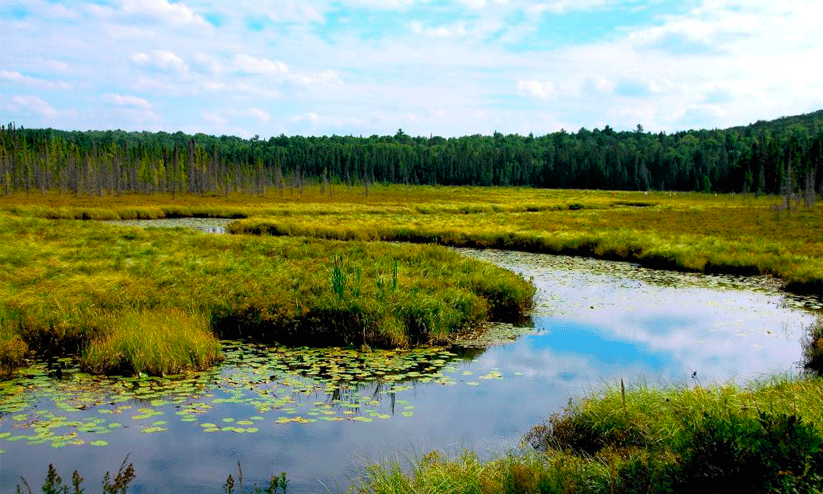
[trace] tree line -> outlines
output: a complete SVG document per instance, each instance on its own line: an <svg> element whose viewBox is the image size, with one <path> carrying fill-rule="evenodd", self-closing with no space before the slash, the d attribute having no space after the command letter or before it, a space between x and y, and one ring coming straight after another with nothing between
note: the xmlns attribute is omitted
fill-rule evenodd
<svg viewBox="0 0 823 494"><path fill-rule="evenodd" d="M726 129L683 131L669 134L645 132L640 124L634 131L615 131L609 127L568 133L564 130L538 137L531 135L474 135L454 138L409 136L399 129L394 136L279 136L268 139L158 132L92 131L66 131L51 129L26 129L12 124L0 126L0 193L57 191L77 195L98 195L132 193L163 193L228 194L234 192L261 194L272 188L293 191L307 183L369 187L373 183L449 185L491 185L624 190L663 190L813 195L820 191L822 177L817 172L823 160L823 110L814 113Z"/></svg>

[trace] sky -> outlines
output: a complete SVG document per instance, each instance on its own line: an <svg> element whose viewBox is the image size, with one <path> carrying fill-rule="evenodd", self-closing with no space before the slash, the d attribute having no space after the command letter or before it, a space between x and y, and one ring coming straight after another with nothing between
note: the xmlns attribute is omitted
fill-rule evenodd
<svg viewBox="0 0 823 494"><path fill-rule="evenodd" d="M147 130L265 138L281 135L394 135L400 128L408 135L543 134L609 126L617 130L633 130L639 125L652 132L728 127L823 109L823 2L816 0L537 0L228 0L0 0L0 121L30 128Z"/></svg>

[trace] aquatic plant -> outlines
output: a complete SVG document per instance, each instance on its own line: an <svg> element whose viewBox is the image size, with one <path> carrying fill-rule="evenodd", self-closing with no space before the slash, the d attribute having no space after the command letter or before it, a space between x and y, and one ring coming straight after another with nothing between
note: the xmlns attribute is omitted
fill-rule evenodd
<svg viewBox="0 0 823 494"><path fill-rule="evenodd" d="M78 474L77 469L73 472L71 490L68 485L63 485L63 481L52 464L49 464L47 476L45 482L41 488L42 494L81 494L85 491L80 487L84 479ZM134 480L135 476L133 465L130 462L127 466L128 455L123 461L117 473L114 478L110 478L110 473L106 472L102 484L103 489L101 494L125 494L128 490L129 484ZM17 494L34 494L26 479L21 478L22 486L18 484L16 490Z"/></svg>
<svg viewBox="0 0 823 494"><path fill-rule="evenodd" d="M280 476L271 475L268 486L264 487L259 487L256 483L251 487L249 491L245 491L242 469L240 462L238 460L238 473L237 486L239 489L236 494L266 494L287 494L287 489L289 482L287 479L286 472L281 472ZM235 480L230 473L223 487L225 494L234 494L236 485Z"/></svg>

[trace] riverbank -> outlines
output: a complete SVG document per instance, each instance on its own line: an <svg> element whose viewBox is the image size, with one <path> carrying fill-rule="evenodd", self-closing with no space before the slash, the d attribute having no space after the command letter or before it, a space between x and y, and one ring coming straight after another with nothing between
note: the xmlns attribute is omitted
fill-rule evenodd
<svg viewBox="0 0 823 494"><path fill-rule="evenodd" d="M299 238L272 238L209 235L187 230L145 229L71 220L53 220L5 214L0 217L0 272L0 364L6 374L21 364L27 351L42 355L79 354L85 370L97 373L126 373L174 374L186 369L202 369L221 359L218 338L242 338L290 345L403 347L448 341L451 334L495 320L510 321L523 318L531 306L535 289L522 277L483 262L467 259L442 247L333 241Z"/></svg>
<svg viewBox="0 0 823 494"><path fill-rule="evenodd" d="M524 448L484 462L469 450L453 457L434 451L407 464L393 461L370 465L353 490L363 494L386 494L416 492L461 493L553 493L728 492L740 487L747 492L819 492L823 481L823 434L820 404L823 400L823 379L808 377L776 377L769 381L744 387L730 385L656 389L643 386L624 388L621 383L575 402L526 434Z"/></svg>

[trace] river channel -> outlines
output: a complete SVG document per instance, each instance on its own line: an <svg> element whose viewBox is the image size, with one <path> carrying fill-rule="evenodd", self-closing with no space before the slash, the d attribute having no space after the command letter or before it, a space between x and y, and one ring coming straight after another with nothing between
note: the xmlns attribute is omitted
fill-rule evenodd
<svg viewBox="0 0 823 494"><path fill-rule="evenodd" d="M499 327L500 341L488 348L470 340L465 348L359 354L353 350L268 348L241 342L223 342L227 360L209 372L166 378L102 378L78 373L70 361L41 363L14 380L0 382L0 492L13 492L22 475L35 488L42 484L49 462L67 479L76 468L86 480L86 490L95 491L106 470L115 472L124 458L133 463L137 475L130 492L220 492L228 474L236 476L240 461L247 486L285 470L290 481L289 492L339 492L356 479L365 463L388 458L415 458L435 448L452 454L469 447L485 457L517 446L526 432L572 400L623 380L629 385L692 386L731 382L743 384L777 374L798 373L801 335L821 308L818 301L782 294L770 279L688 274L648 270L632 264L512 252L461 250L465 255L483 259L531 277L538 288L535 311L527 328Z"/></svg>

